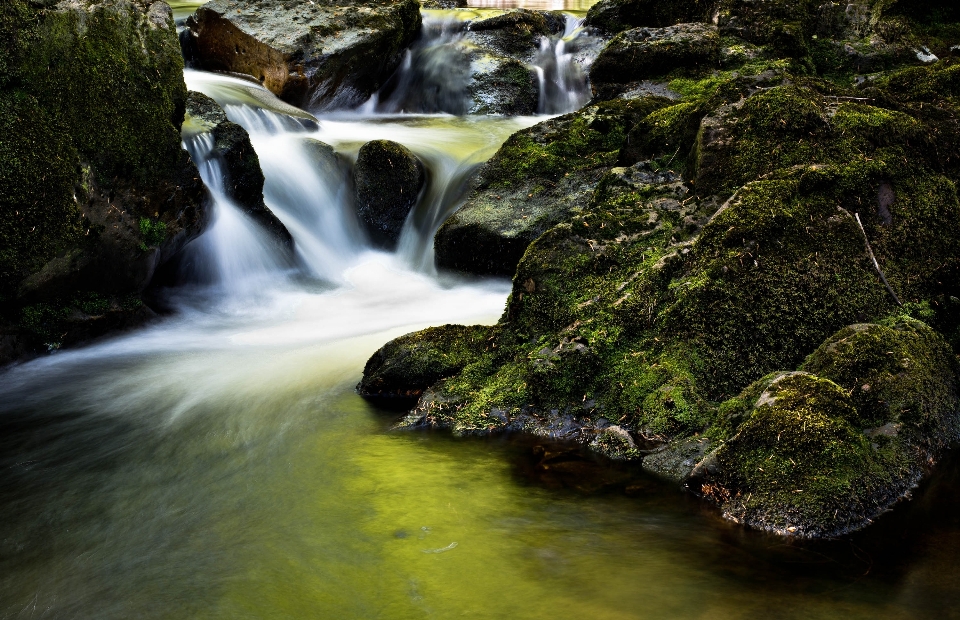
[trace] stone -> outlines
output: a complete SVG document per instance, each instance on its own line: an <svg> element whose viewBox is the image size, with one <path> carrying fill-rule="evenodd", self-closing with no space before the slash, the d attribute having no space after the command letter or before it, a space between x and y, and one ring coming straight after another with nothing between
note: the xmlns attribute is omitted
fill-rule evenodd
<svg viewBox="0 0 960 620"><path fill-rule="evenodd" d="M396 247L404 223L417 201L426 177L423 164L411 151L402 145L388 140L376 140L364 144L360 149L354 172L357 212L368 233L375 242L388 248Z"/></svg>
<svg viewBox="0 0 960 620"><path fill-rule="evenodd" d="M660 28L688 22L708 22L712 16L714 2L707 0L678 0L667 2L660 0L602 0L589 8L584 25L597 28L610 35L637 27Z"/></svg>
<svg viewBox="0 0 960 620"><path fill-rule="evenodd" d="M622 32L612 39L600 53L590 69L591 85L596 98L607 99L625 90L630 83L657 78L679 69L694 71L713 68L719 64L720 37L715 26L698 23L690 23L660 28L638 28Z"/></svg>
<svg viewBox="0 0 960 620"><path fill-rule="evenodd" d="M228 120L225 113L213 99L199 92L191 91L188 96L186 110L191 133L202 133L204 129L213 135L214 145L212 155L220 160L224 172L223 188L225 196L267 231L275 242L288 251L292 250L293 238L282 223L269 209L264 202L263 191L265 179L256 153L245 129L239 125Z"/></svg>
<svg viewBox="0 0 960 620"><path fill-rule="evenodd" d="M181 146L180 132L187 92L183 80L183 62L170 8L164 2L144 3L121 0L63 2L40 9L36 3L8 0L0 22L4 37L0 83L0 130L9 138L0 147L0 244L0 313L18 332L21 343L7 351L41 350L79 341L92 331L68 320L91 293L99 296L121 313L138 314L142 305L140 298L158 268L201 232L206 219L203 188L197 169ZM47 318L28 322L27 316Z"/></svg>
<svg viewBox="0 0 960 620"><path fill-rule="evenodd" d="M280 0L215 0L200 8L186 23L195 38L193 47L199 66L205 69L235 72L252 76L280 98L299 107L318 109L350 107L363 102L384 83L400 64L404 51L418 35L421 21L417 0L351 2L329 5L310 2L284 2Z"/></svg>

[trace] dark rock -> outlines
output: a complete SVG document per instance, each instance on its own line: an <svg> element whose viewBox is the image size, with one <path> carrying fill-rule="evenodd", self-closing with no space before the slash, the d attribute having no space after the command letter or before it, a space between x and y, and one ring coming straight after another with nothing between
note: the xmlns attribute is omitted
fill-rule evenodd
<svg viewBox="0 0 960 620"><path fill-rule="evenodd" d="M598 180L616 160L624 135L637 120L665 103L661 98L642 98L637 100L609 102L543 122L513 135L481 170L464 205L442 225L435 237L436 260L438 267L480 274L512 275L528 245L546 230L585 207Z"/></svg>
<svg viewBox="0 0 960 620"><path fill-rule="evenodd" d="M396 246L405 220L415 205L425 181L425 172L422 163L409 149L397 143L386 140L376 140L364 144L360 149L354 172L357 211L361 221L372 238L378 243L391 248Z"/></svg>
<svg viewBox="0 0 960 620"><path fill-rule="evenodd" d="M196 38L196 48L200 66L206 69L228 71L250 75L279 97L297 106L322 109L355 105L365 100L383 84L399 65L405 48L409 46L419 32L421 21L418 4L415 0L356 2L345 2L335 6L301 2L291 3L278 0L214 0L198 10L186 23Z"/></svg>
<svg viewBox="0 0 960 620"><path fill-rule="evenodd" d="M196 168L180 144L179 128L183 118L186 95L180 49L169 6L161 2L146 6L126 1L61 3L41 11L34 4L9 0L0 19L4 40L0 86L0 129L7 138L0 146L0 227L0 313L29 333L22 318L42 306L59 310L50 316L67 317L88 292L100 295L124 308L133 307L118 300L139 295L148 285L156 269L200 232L205 220L203 189ZM83 331L62 322L61 328L44 330L51 344L64 343Z"/></svg>
<svg viewBox="0 0 960 620"><path fill-rule="evenodd" d="M599 99L608 99L625 90L625 85L634 82L657 78L678 69L693 71L716 67L719 62L720 39L715 26L697 23L690 23L662 28L639 28L623 32L614 37L599 54L590 70L590 80L595 96Z"/></svg>
<svg viewBox="0 0 960 620"><path fill-rule="evenodd" d="M602 0L592 6L587 13L585 25L597 28L608 34L615 34L622 31L640 27L659 28L690 22L706 22L711 19L715 3L710 0L679 0L668 2L653 0Z"/></svg>
<svg viewBox="0 0 960 620"><path fill-rule="evenodd" d="M379 349L366 363L363 377L356 390L366 398L378 401L395 401L409 405L415 403L427 387L460 371L463 367L477 359L482 351L489 346L487 339L489 328L477 326L446 325L429 329L392 340Z"/></svg>
<svg viewBox="0 0 960 620"><path fill-rule="evenodd" d="M470 21L468 25L468 39L479 45L506 56L522 57L539 48L541 38L562 33L564 26L563 18L555 14L523 9L517 9L492 17Z"/></svg>
<svg viewBox="0 0 960 620"><path fill-rule="evenodd" d="M214 144L212 155L222 161L224 176L224 192L226 197L263 227L280 246L292 251L293 240L286 228L265 204L263 195L264 177L259 161L248 134L241 126L228 120L225 113L213 99L201 93L190 91L186 106L190 132L195 134L206 130L213 134Z"/></svg>

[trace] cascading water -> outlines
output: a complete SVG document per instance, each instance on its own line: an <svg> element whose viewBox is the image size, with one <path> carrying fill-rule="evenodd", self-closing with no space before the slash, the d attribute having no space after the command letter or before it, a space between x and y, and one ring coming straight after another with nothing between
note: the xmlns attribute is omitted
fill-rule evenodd
<svg viewBox="0 0 960 620"><path fill-rule="evenodd" d="M590 48L596 44L596 39L583 28L583 19L569 14L565 16L565 29L560 37L543 37L533 65L537 74L539 86L538 113L547 115L560 114L577 110L589 100L591 95L584 68L592 61L593 54Z"/></svg>
<svg viewBox="0 0 960 620"><path fill-rule="evenodd" d="M226 197L223 186L224 175L221 162L213 155L214 137L209 133L201 133L184 139L184 146L198 165L198 169L211 197L212 216L206 232L186 247L181 265L189 280L214 287L231 295L247 295L260 289L266 281L272 280L287 267L285 258L275 245L257 225Z"/></svg>
<svg viewBox="0 0 960 620"><path fill-rule="evenodd" d="M488 117L480 118L414 114L378 115L343 113L316 118L281 102L259 85L237 78L187 70L185 74L189 89L201 91L218 101L230 119L247 129L265 175L264 197L267 205L294 237L296 255L307 276L334 283L343 283L342 273L371 249L359 226L354 208L348 168L324 153L321 143L334 147L341 159L355 160L360 147L369 140L390 139L409 147L423 162L428 171L428 186L403 228L396 258L408 268L433 273L432 235L456 207L472 170L492 155L507 136L540 120L535 117ZM208 166L208 153L198 151L194 158ZM203 248L215 247L204 241ZM211 229L200 241L215 231Z"/></svg>

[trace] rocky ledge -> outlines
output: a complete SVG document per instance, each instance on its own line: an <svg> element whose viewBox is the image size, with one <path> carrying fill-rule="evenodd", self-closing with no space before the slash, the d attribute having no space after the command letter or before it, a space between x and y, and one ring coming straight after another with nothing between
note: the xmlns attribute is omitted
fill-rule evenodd
<svg viewBox="0 0 960 620"><path fill-rule="evenodd" d="M501 320L491 327L442 326L387 343L369 362L358 390L372 400L414 403L397 428L436 427L467 435L518 431L581 443L611 458L635 462L713 503L732 521L785 535L828 538L861 528L906 496L960 433L957 354L960 341L960 63L948 58L960 39L960 13L952 3L855 2L840 11L834 3L791 2L602 0L587 18L612 38L599 58L608 58L588 107L515 134L482 169L463 208L440 228L435 244L439 266L462 271L513 275L513 288ZM627 62L642 51L664 61Z"/></svg>
<svg viewBox="0 0 960 620"><path fill-rule="evenodd" d="M416 0L353 2L346 0L331 2L291 2L275 0L213 0L202 7L186 22L189 30L185 44L188 53L203 69L249 74L283 100L303 108L320 109L355 105L363 102L385 82L400 64L404 51L418 35L421 26L420 7Z"/></svg>

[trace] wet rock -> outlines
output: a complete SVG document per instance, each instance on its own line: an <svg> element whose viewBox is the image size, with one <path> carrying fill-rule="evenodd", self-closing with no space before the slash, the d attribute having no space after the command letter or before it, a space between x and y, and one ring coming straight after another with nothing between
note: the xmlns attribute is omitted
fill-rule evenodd
<svg viewBox="0 0 960 620"><path fill-rule="evenodd" d="M637 28L623 32L614 37L599 54L590 70L591 86L597 99L607 99L623 91L628 83L660 77L678 69L694 71L718 66L719 60L720 39L715 26L697 23L689 23L661 28Z"/></svg>
<svg viewBox="0 0 960 620"><path fill-rule="evenodd" d="M351 106L362 102L380 87L399 65L404 51L416 37L421 23L418 3L414 0L391 2L342 3L336 6L311 3L288 3L277 0L214 0L199 9L186 23L195 38L195 49L199 64L203 69L228 71L250 75L279 97L297 106L319 109Z"/></svg>
<svg viewBox="0 0 960 620"><path fill-rule="evenodd" d="M585 207L598 180L615 161L625 133L634 122L665 102L659 97L605 103L547 121L513 135L481 170L463 207L443 224L435 236L436 259L438 267L480 274L512 275L527 246L547 229Z"/></svg>
<svg viewBox="0 0 960 620"><path fill-rule="evenodd" d="M193 162L181 148L179 132L186 97L180 49L170 10L163 2L147 5L120 0L106 3L80 1L39 8L39 4L11 0L4 5L4 49L0 82L0 130L6 138L0 147L0 227L0 311L28 339L56 339L49 344L58 345L83 332L53 319L70 315L88 292L118 303L130 296L138 299L158 267L201 232L205 217L203 188ZM26 315L51 317L42 335L32 331L37 322L23 320Z"/></svg>
<svg viewBox="0 0 960 620"><path fill-rule="evenodd" d="M222 161L224 174L224 193L232 202L264 228L278 244L290 251L293 245L292 237L280 220L266 206L263 196L264 177L259 161L248 134L241 126L228 120L225 113L214 100L202 93L190 91L186 104L186 135L210 132L214 140L213 155Z"/></svg>
<svg viewBox="0 0 960 620"><path fill-rule="evenodd" d="M602 0L592 6L587 13L585 24L599 29L610 35L627 30L640 27L661 28L682 23L709 21L712 16L714 2L703 0L680 0L669 2L654 0Z"/></svg>
<svg viewBox="0 0 960 620"><path fill-rule="evenodd" d="M365 365L363 377L356 389L360 395L377 402L409 405L416 402L426 388L444 378L455 374L468 364L476 360L484 349L489 346L487 340L489 328L480 326L445 325L431 328L390 341L373 354Z"/></svg>
<svg viewBox="0 0 960 620"><path fill-rule="evenodd" d="M467 113L474 114L530 115L537 111L539 93L535 73L523 63L515 59L484 54L475 56L470 65L471 78L468 90L472 103Z"/></svg>
<svg viewBox="0 0 960 620"><path fill-rule="evenodd" d="M679 484L684 482L690 478L693 471L703 460L705 455L711 448L713 444L709 439L702 437L676 440L643 457L642 465L644 470L670 481Z"/></svg>
<svg viewBox="0 0 960 620"><path fill-rule="evenodd" d="M366 143L361 147L354 172L357 211L361 221L374 241L389 248L396 247L404 222L416 203L421 189L425 181L425 172L422 163L409 149L397 143L386 140L377 140Z"/></svg>
<svg viewBox="0 0 960 620"><path fill-rule="evenodd" d="M860 384L857 396L825 377L804 373L781 373L749 388L754 392L762 390L745 419L715 453L713 462L701 469L698 481L702 493L720 505L728 519L782 534L809 537L832 537L860 528L905 496L946 445L957 437L957 393L945 343L926 324L903 319L882 325L857 325L846 328L825 342L804 366L823 371L852 385L871 380L881 394L875 397ZM895 361L879 349L891 349L907 356ZM905 378L890 374L891 365L910 374ZM892 408L880 400L892 396ZM879 428L866 428L882 422Z"/></svg>
<svg viewBox="0 0 960 620"><path fill-rule="evenodd" d="M558 14L522 9L517 9L492 17L474 20L468 24L467 39L475 44L505 56L523 59L539 48L541 38L561 34L564 28L564 18Z"/></svg>
<svg viewBox="0 0 960 620"><path fill-rule="evenodd" d="M614 460L627 460L637 458L639 452L635 443L629 432L617 425L614 425L603 428L589 445L595 451L605 456Z"/></svg>

